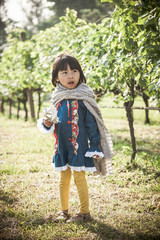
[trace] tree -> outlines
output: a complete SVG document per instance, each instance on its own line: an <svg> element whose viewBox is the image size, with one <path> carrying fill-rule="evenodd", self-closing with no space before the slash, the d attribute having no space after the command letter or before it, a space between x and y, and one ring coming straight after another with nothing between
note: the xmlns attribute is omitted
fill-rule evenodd
<svg viewBox="0 0 160 240"><path fill-rule="evenodd" d="M77 16L89 22L95 22L101 18L102 18L105 16L109 16L110 14L113 10L113 6L111 3L107 3L101 4L99 0L87 0L83 1L79 0L74 1L72 0L47 0L50 2L54 2L54 4L52 8L55 13L55 17L53 18L57 19L57 22L59 22L59 18L64 15L67 8L73 9L77 12Z"/></svg>
<svg viewBox="0 0 160 240"><path fill-rule="evenodd" d="M0 2L0 56L4 48L4 44L6 43L6 39L7 35L5 30L6 26L6 23L3 21L2 14L4 10L4 2L6 1L2 0Z"/></svg>
<svg viewBox="0 0 160 240"><path fill-rule="evenodd" d="M135 98L139 93L143 96L151 94L150 87L153 83L154 87L157 80L157 75L151 74L156 66L157 69L157 62L159 59L160 53L159 25L160 9L156 1L129 1L123 0L119 1L115 0L102 0L102 2L113 2L116 6L115 10L112 16L110 27L110 35L106 43L104 42L103 46L106 47L106 55L103 55L104 63L108 69L109 77L110 79L108 87L115 95L121 95L124 102L126 113L129 123L132 146L133 151L131 161L135 160L136 150L136 144L134 132L132 108Z"/></svg>
<svg viewBox="0 0 160 240"><path fill-rule="evenodd" d="M1 63L1 67L0 65L1 71L0 78L1 84L0 95L4 98L10 102L10 118L11 116L11 107L13 102L18 99L22 101L24 105L24 107L26 111L26 117L24 118L27 118L26 100L26 91L31 92L34 87L34 80L32 76L33 63L30 54L32 47L32 42L28 40L24 41L24 31L23 33L22 30L15 32L15 29L12 35L11 32L8 38L8 48L6 48L3 52ZM34 113L34 109L31 109L31 115L34 120L35 118ZM29 96L31 96L30 93Z"/></svg>
<svg viewBox="0 0 160 240"><path fill-rule="evenodd" d="M21 3L21 7L27 20L24 26L24 29L28 32L30 36L36 33L40 30L45 28L53 26L53 25L54 24L49 22L49 17L53 15L52 11L49 10L49 5L47 4L47 0L27 0L27 3L28 7L27 7Z"/></svg>

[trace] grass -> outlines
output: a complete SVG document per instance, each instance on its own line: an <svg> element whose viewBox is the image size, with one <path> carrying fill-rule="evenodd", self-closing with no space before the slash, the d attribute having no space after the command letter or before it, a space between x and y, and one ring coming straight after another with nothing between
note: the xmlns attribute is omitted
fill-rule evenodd
<svg viewBox="0 0 160 240"><path fill-rule="evenodd" d="M143 124L144 119L139 112L135 120L135 132L138 151L134 165L130 164L131 147L127 121L126 122L124 110L106 109L102 108L103 115L106 125L110 130L114 144L114 150L113 165L114 175L105 178L87 173L87 180L89 188L90 206L93 221L84 224L66 223L59 224L54 222L54 219L57 215L60 203L58 190L59 174L54 172L51 166L54 140L52 135L45 135L41 134L33 122L23 122L23 120L9 120L1 114L0 119L1 123L0 128L0 177L1 181L0 198L0 239L7 240L11 239L22 240L52 239L57 240L63 239L74 240L94 239L97 240L136 240L142 239L147 240L156 240L160 238L160 187L159 183L160 171L160 143L159 139L160 133L159 125L160 121L154 116L155 112L151 112L151 120L156 124L146 125ZM79 201L76 188L72 180L71 184L70 199L70 212L72 216L78 211ZM105 106L107 98L101 101Z"/></svg>

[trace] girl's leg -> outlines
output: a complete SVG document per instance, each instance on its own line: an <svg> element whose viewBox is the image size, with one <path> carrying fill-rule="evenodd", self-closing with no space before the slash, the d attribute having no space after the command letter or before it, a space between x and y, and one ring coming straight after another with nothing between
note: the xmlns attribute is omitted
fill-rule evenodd
<svg viewBox="0 0 160 240"><path fill-rule="evenodd" d="M60 180L59 187L60 195L61 211L68 212L69 204L69 193L71 178L71 171L69 167L68 166L67 170L63 171L61 171L60 176Z"/></svg>
<svg viewBox="0 0 160 240"><path fill-rule="evenodd" d="M83 171L77 172L79 171L73 171L74 181L76 185L78 192L80 200L80 212L81 214L85 214L89 213L89 201L88 188L85 175L85 172Z"/></svg>

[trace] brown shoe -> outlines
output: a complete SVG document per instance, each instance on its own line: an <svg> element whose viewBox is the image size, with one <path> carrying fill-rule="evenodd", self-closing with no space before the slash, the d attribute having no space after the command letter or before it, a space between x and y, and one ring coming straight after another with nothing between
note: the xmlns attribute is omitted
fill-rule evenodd
<svg viewBox="0 0 160 240"><path fill-rule="evenodd" d="M91 216L90 213L85 214L79 213L77 213L76 216L75 216L70 219L66 221L69 222L86 222L91 220Z"/></svg>
<svg viewBox="0 0 160 240"><path fill-rule="evenodd" d="M58 213L58 216L55 220L55 222L58 222L56 223L61 222L66 222L70 217L70 216L67 212L63 211L62 211Z"/></svg>

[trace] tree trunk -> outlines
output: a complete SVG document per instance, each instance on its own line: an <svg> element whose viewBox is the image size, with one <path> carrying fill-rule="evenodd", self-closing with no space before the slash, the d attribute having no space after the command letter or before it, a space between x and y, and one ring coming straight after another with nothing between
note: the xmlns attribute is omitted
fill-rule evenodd
<svg viewBox="0 0 160 240"><path fill-rule="evenodd" d="M29 120L28 119L28 115L27 102L27 91L25 88L23 91L23 101L22 99L23 102L25 114L25 121Z"/></svg>
<svg viewBox="0 0 160 240"><path fill-rule="evenodd" d="M29 120L28 119L28 110L26 105L27 101L23 100L24 109L25 113L25 121Z"/></svg>
<svg viewBox="0 0 160 240"><path fill-rule="evenodd" d="M22 31L21 34L21 39L23 42L26 41L26 33Z"/></svg>
<svg viewBox="0 0 160 240"><path fill-rule="evenodd" d="M35 120L35 111L34 106L33 93L32 89L28 89L28 98L30 109L31 117L34 122Z"/></svg>
<svg viewBox="0 0 160 240"><path fill-rule="evenodd" d="M11 119L12 115L12 99L9 99L9 119Z"/></svg>
<svg viewBox="0 0 160 240"><path fill-rule="evenodd" d="M95 96L96 94L96 101L99 102L101 97L108 91L106 90L101 88L99 89L95 89L94 92Z"/></svg>
<svg viewBox="0 0 160 240"><path fill-rule="evenodd" d="M133 121L134 123L132 110L131 108L133 104L133 101L130 102L125 102L124 104L126 112L127 120L128 118L130 132L132 147L131 164L134 160L136 155L137 150L136 149L136 143L134 131L134 128Z"/></svg>
<svg viewBox="0 0 160 240"><path fill-rule="evenodd" d="M37 118L38 120L39 116L41 108L41 91L39 89L38 94L38 107Z"/></svg>
<svg viewBox="0 0 160 240"><path fill-rule="evenodd" d="M0 112L4 114L4 102L5 102L3 97L2 96L0 108Z"/></svg>
<svg viewBox="0 0 160 240"><path fill-rule="evenodd" d="M144 101L146 107L149 107L149 101L148 103L149 97L149 96L143 92L142 97ZM149 110L147 108L145 111L145 124L150 124L149 114Z"/></svg>
<svg viewBox="0 0 160 240"><path fill-rule="evenodd" d="M19 119L19 115L20 107L20 99L18 97L17 101L18 100L17 113L17 119Z"/></svg>

